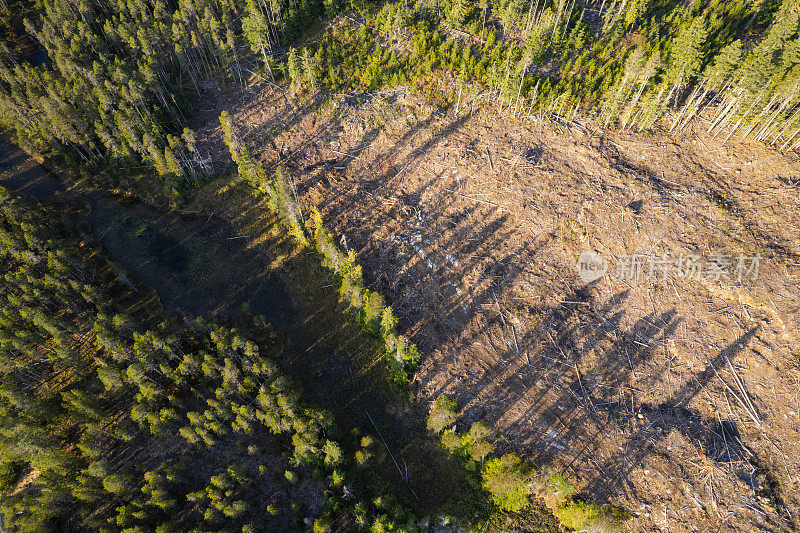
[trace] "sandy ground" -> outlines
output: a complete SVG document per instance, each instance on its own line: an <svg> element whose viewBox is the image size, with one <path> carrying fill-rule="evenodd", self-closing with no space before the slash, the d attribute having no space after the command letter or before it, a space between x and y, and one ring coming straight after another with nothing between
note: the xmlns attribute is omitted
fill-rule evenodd
<svg viewBox="0 0 800 533"><path fill-rule="evenodd" d="M242 139L270 169L281 163L292 171L302 204L320 208L325 222L342 244L357 251L369 286L385 294L425 354L414 384L420 400L431 400L446 392L464 405L464 424L484 417L502 436L498 446L560 469L592 498L625 506L637 516L627 524L633 531L782 531L800 528L800 421L798 352L800 252L800 164L795 154L783 155L757 144L739 144L709 137L701 120L678 135L625 133L517 118L486 103L463 102L459 113L441 113L418 97L398 89L360 99L338 96L326 102L305 95L297 106L271 87L255 84L240 99L209 109L199 145L215 157L217 169L227 160L216 117L228 107ZM703 256L706 268L713 253L730 255L729 278L686 279L679 276L674 261L681 254ZM669 271L650 277L647 262L638 280L615 278L629 255L669 256ZM601 253L610 267L604 278L587 284L579 279L575 261L584 249ZM757 279L736 280L737 257L761 255Z"/></svg>

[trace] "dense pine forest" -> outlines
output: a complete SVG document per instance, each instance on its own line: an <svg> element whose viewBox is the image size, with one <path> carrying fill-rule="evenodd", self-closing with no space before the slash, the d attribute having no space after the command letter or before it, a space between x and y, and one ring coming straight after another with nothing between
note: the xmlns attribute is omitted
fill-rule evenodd
<svg viewBox="0 0 800 533"><path fill-rule="evenodd" d="M181 206L212 179L230 178L267 202L300 251L311 254L330 272L342 313L380 346L392 389L407 393L423 356L382 294L367 287L355 252L339 245L318 210L300 204L291 173L281 165L266 170L252 154L239 125L224 111L218 121L234 165L216 168L197 140L204 101L233 101L256 79L279 91L288 104L317 97L316 106L344 93L357 99L387 88L408 88L444 113L460 114L467 106L492 105L513 118L537 117L590 130L666 131L678 134L694 122L719 139L760 141L785 152L800 148L800 2L796 0L459 0L269 0L1 0L0 13L0 127L19 147L106 190L126 187L133 176L173 207ZM422 427L459 469L459 486L437 515L391 484L381 472L403 469L380 436L360 428L341 428L279 368L284 338L260 317L247 313L219 321L186 315L166 317L153 295L139 293L91 239L84 218L72 205L43 205L0 188L0 510L12 531L424 531L431 527L485 531L620 530L632 515L622 508L593 502L557 470L533 468L481 419L463 426L457 401L438 394Z"/></svg>
<svg viewBox="0 0 800 533"><path fill-rule="evenodd" d="M388 486L372 468L385 460L386 453L373 435L340 432L329 414L307 405L296 387L274 363L284 347L280 336L256 317L243 316L233 328L187 317L163 318L152 302L120 281L128 279L81 238L81 232L54 209L43 208L0 189L2 256L2 383L0 409L0 497L8 525L19 531L274 531L313 526L320 531L359 528L415 530L415 518L397 502Z"/></svg>
<svg viewBox="0 0 800 533"><path fill-rule="evenodd" d="M579 117L641 130L658 124L677 131L698 114L705 113L711 130L721 135L759 139L782 148L796 148L800 129L798 78L798 9L795 1L736 1L612 0L589 2L558 0L471 3L466 1L389 3L318 1L87 2L17 0L3 3L0 91L4 125L16 132L17 141L32 151L56 151L71 163L91 169L139 170L142 164L152 167L168 195L175 197L202 179L210 169L196 147L195 133L189 128L197 102L221 91L237 91L253 72L311 91L368 92L386 85L408 85L445 105L458 106L465 94L495 93L512 114L544 112L569 120ZM18 44L33 38L47 54L39 65L30 64ZM430 79L447 74L456 80L444 91Z"/></svg>

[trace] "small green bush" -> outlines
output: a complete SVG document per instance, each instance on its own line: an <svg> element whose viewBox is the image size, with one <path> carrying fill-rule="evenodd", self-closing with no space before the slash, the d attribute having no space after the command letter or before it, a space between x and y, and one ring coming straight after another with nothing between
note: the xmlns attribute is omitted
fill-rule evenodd
<svg viewBox="0 0 800 533"><path fill-rule="evenodd" d="M497 458L493 458L486 462L482 470L482 486L491 496L492 501L502 510L517 512L527 506L532 490L528 484L526 469L521 460L516 454L507 454Z"/></svg>
<svg viewBox="0 0 800 533"><path fill-rule="evenodd" d="M574 486L560 473L555 473L550 477L549 482L550 489L556 497L556 505L559 506L563 505L567 501L575 494L576 490Z"/></svg>
<svg viewBox="0 0 800 533"><path fill-rule="evenodd" d="M601 506L593 502L585 501L574 501L555 509L554 514L564 526L577 530L584 529L595 519L601 516L602 509Z"/></svg>
<svg viewBox="0 0 800 533"><path fill-rule="evenodd" d="M440 433L446 428L454 424L457 417L458 409L457 401L449 399L446 395L441 395L434 403L428 418L427 425L428 429L432 430L436 434Z"/></svg>
<svg viewBox="0 0 800 533"><path fill-rule="evenodd" d="M629 512L621 508L609 505L601 506L594 502L578 500L554 509L554 513L563 526L578 530L589 528L607 533L621 531L624 522L632 517Z"/></svg>
<svg viewBox="0 0 800 533"><path fill-rule="evenodd" d="M481 439L476 441L471 442L468 448L468 453L473 460L477 462L483 462L486 456L492 452L495 446L490 442L484 439Z"/></svg>
<svg viewBox="0 0 800 533"><path fill-rule="evenodd" d="M462 440L460 436L455 433L452 429L448 429L443 432L441 436L441 442L443 447L452 453L456 452L458 450L462 447Z"/></svg>
<svg viewBox="0 0 800 533"><path fill-rule="evenodd" d="M313 533L329 533L332 531L331 527L331 520L326 517L322 517L324 518L319 518L314 522L313 527Z"/></svg>
<svg viewBox="0 0 800 533"><path fill-rule="evenodd" d="M331 473L330 477L332 485L336 487L340 487L344 484L345 478L343 473L340 470L336 469Z"/></svg>

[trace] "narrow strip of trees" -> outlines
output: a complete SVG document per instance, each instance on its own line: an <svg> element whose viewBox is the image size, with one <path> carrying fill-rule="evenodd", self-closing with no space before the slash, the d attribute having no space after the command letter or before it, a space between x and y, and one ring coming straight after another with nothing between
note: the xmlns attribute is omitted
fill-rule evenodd
<svg viewBox="0 0 800 533"><path fill-rule="evenodd" d="M415 344L397 331L398 319L379 293L365 287L361 268L353 251L344 252L339 248L330 232L324 227L321 214L316 208L312 210L308 222L298 201L292 178L281 166L271 178L251 156L248 149L239 142L229 112L223 112L220 117L226 143L234 161L238 164L239 177L260 194L266 195L270 206L291 234L297 245L306 248L311 247L318 253L322 264L333 273L342 305L351 311L367 332L382 339L385 347L385 358L393 380L400 384L408 384L419 362L420 354Z"/></svg>

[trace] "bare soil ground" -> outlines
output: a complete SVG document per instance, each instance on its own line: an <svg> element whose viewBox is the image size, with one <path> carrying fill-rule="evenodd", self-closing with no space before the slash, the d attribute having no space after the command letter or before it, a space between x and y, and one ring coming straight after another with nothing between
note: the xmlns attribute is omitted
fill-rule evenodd
<svg viewBox="0 0 800 533"><path fill-rule="evenodd" d="M369 286L385 294L425 355L415 380L419 399L430 400L445 392L464 405L464 423L485 417L503 437L500 446L563 470L585 495L624 506L636 514L628 527L635 531L786 531L800 528L800 369L798 363L800 248L800 165L795 154L783 155L759 145L710 139L701 121L679 136L603 131L516 118L488 104L462 104L461 113L444 113L401 89L361 97L305 97L298 107L278 89L256 83L237 99L208 109L201 145L221 167L228 160L216 117L226 107L232 114L241 138L270 169L281 163L293 172L302 204L319 207L328 228L359 256ZM675 277L617 281L613 267L623 254L710 253L762 255L758 279L740 286L730 281L687 280ZM576 259L582 250L598 250L613 266L605 277L588 285L577 278Z"/></svg>

